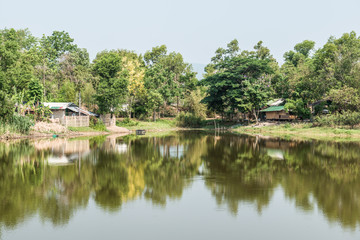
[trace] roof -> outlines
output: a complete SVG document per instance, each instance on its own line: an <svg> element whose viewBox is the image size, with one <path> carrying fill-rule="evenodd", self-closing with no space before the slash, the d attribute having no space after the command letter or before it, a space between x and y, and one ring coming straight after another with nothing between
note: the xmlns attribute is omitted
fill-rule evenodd
<svg viewBox="0 0 360 240"><path fill-rule="evenodd" d="M262 110L259 112L277 112L285 110L284 106L272 106L270 107Z"/></svg>
<svg viewBox="0 0 360 240"><path fill-rule="evenodd" d="M50 108L51 109L65 109L71 106L72 107L79 107L73 103L69 102L44 102L43 105Z"/></svg>
<svg viewBox="0 0 360 240"><path fill-rule="evenodd" d="M266 104L266 105L271 106L278 106L284 103L285 100L283 99L275 99L268 101Z"/></svg>
<svg viewBox="0 0 360 240"><path fill-rule="evenodd" d="M51 111L52 110L56 110L61 109L63 110L68 109L72 111L77 113L80 112L86 115L95 116L97 116L97 114L91 112L80 108L75 104L70 102L44 102L43 105L49 107Z"/></svg>

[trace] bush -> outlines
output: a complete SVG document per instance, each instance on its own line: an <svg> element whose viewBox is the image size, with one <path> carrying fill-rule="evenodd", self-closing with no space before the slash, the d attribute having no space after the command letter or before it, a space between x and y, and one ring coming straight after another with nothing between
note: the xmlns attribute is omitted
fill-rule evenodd
<svg viewBox="0 0 360 240"><path fill-rule="evenodd" d="M4 120L0 121L0 133L13 132L15 132L23 134L28 134L30 130L31 126L35 125L34 124L33 120L26 116L16 115L12 115L14 116L9 117L7 121Z"/></svg>
<svg viewBox="0 0 360 240"><path fill-rule="evenodd" d="M191 113L187 113L181 112L176 118L176 125L180 127L195 127L195 128L203 126L204 122L203 118L195 116L195 115Z"/></svg>
<svg viewBox="0 0 360 240"><path fill-rule="evenodd" d="M303 101L302 99L293 100L289 99L288 98L287 102L284 107L287 112L289 112L289 111L293 113L297 116L302 119L309 119L311 116L311 111Z"/></svg>
<svg viewBox="0 0 360 240"><path fill-rule="evenodd" d="M92 117L90 118L89 127L91 128L98 131L107 131L106 127L103 122L99 119L96 118L96 117Z"/></svg>
<svg viewBox="0 0 360 240"><path fill-rule="evenodd" d="M127 127L133 126L137 126L139 123L136 121L130 119L130 118L126 118L122 121L117 121L116 125L119 126L129 126Z"/></svg>
<svg viewBox="0 0 360 240"><path fill-rule="evenodd" d="M315 125L320 126L349 126L352 128L356 125L360 124L360 112L355 112L347 111L342 113L343 114L337 113L332 115L320 116L316 117L314 120Z"/></svg>
<svg viewBox="0 0 360 240"><path fill-rule="evenodd" d="M8 120L14 114L15 108L15 102L11 100L11 99L5 92L1 91L0 91L0 119L2 119L4 121Z"/></svg>

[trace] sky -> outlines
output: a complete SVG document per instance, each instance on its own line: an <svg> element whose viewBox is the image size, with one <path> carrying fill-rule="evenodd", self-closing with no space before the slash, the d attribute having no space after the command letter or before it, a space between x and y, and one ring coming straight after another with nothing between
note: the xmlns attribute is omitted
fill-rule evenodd
<svg viewBox="0 0 360 240"><path fill-rule="evenodd" d="M183 0L179 1L163 0L103 0L99 1L87 0L0 0L0 29L9 28L21 29L28 28L34 36L50 35L55 30L68 32L78 46L88 50L92 59L96 56L97 52L107 49L123 49L134 50L138 53L143 53L155 46L165 44L169 51L181 52L186 62L201 65L207 65L217 48L224 47L233 39L238 39L241 50L250 50L261 39L279 63L283 63L283 54L293 48L295 44L307 40L315 40L317 48L321 47L327 40L331 36L339 37L346 32L354 31L360 34L360 0L354 0L239 0Z"/></svg>

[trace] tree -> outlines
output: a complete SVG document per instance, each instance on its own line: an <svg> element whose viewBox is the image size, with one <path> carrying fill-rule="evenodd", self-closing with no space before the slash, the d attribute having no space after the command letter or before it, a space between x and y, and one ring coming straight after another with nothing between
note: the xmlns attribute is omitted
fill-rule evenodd
<svg viewBox="0 0 360 240"><path fill-rule="evenodd" d="M152 48L152 51L147 51L143 57L147 67L145 75L145 86L148 88L155 89L162 95L163 103L163 109L165 110L168 104L175 101L177 106L177 113L179 110L179 103L181 99L183 99L187 90L194 89L196 78L191 65L184 62L182 55L180 53L172 52L168 54L166 45L156 47Z"/></svg>
<svg viewBox="0 0 360 240"><path fill-rule="evenodd" d="M60 57L59 61L59 65L60 69L59 74L62 82L67 81L74 83L75 89L77 93L78 97L78 103L81 108L81 91L86 83L91 81L92 76L90 72L90 65L89 56L88 52L84 49L77 48L74 52L64 54Z"/></svg>
<svg viewBox="0 0 360 240"><path fill-rule="evenodd" d="M44 89L42 84L41 84L39 80L35 79L32 79L30 82L28 87L27 98L30 101L32 101L37 104L42 102L43 98L43 93Z"/></svg>
<svg viewBox="0 0 360 240"><path fill-rule="evenodd" d="M24 47L30 45L24 43L27 39L25 38L30 36L23 36L20 38L22 31L17 31L14 29L9 29L11 30L0 31L0 85L0 89L8 93L15 94L16 92L20 92L27 88L28 84L33 77L34 79L33 70L34 69L33 65L36 60L34 55L32 51L24 49Z"/></svg>
<svg viewBox="0 0 360 240"><path fill-rule="evenodd" d="M201 82L208 87L207 96L203 99L208 105L209 109L219 113L223 116L225 114L232 115L238 112L248 112L254 115L257 121L259 109L269 98L272 92L271 84L272 76L274 72L274 60L269 53L268 49L262 46L262 42L260 42L254 47L255 51L244 51L240 54L236 54L237 48L233 47L234 44L229 44L232 48L225 50L217 49L216 56L213 60L216 73L210 75Z"/></svg>
<svg viewBox="0 0 360 240"><path fill-rule="evenodd" d="M206 109L206 104L202 103L202 99L205 97L205 93L202 92L200 88L197 89L192 91L185 97L185 102L184 106L187 110L189 112L193 113L195 117L200 117L201 119L205 119L206 117L206 113L207 107Z"/></svg>
<svg viewBox="0 0 360 240"><path fill-rule="evenodd" d="M346 85L339 89L331 89L328 94L327 96L328 100L331 100L334 107L336 111L358 111L360 108L360 101L359 90L349 87Z"/></svg>
<svg viewBox="0 0 360 240"><path fill-rule="evenodd" d="M117 53L113 52L105 52L100 55L94 60L93 70L95 74L99 76L100 80L96 90L97 91L96 98L100 113L109 113L113 114L116 110L117 111L121 103L125 102L125 98L127 94L128 80L128 73L124 67L121 58Z"/></svg>
<svg viewBox="0 0 360 240"><path fill-rule="evenodd" d="M156 120L156 112L159 108L163 102L163 98L162 98L161 94L156 91L147 91L146 95L145 96L145 101L146 109L152 113L154 123Z"/></svg>
<svg viewBox="0 0 360 240"><path fill-rule="evenodd" d="M12 100L5 92L1 91L0 92L0 103L1 107L0 110L0 119L2 119L6 120L13 116L13 114L15 110L15 104Z"/></svg>
<svg viewBox="0 0 360 240"><path fill-rule="evenodd" d="M64 81L58 74L60 67L59 65L62 60L62 56L66 55L73 52L78 51L77 45L73 43L74 39L70 37L69 33L62 31L53 31L52 35L48 36L42 35L44 36L40 39L40 43L38 47L38 54L40 59L41 59L40 63L36 66L38 79L41 79L42 83L44 87L44 99L50 98L55 98L57 89L59 89Z"/></svg>
<svg viewBox="0 0 360 240"><path fill-rule="evenodd" d="M131 118L131 113L133 106L134 102L139 99L144 95L145 89L144 84L145 68L142 67L140 61L137 59L130 59L127 57L123 57L123 61L124 67L128 72L128 114L129 118Z"/></svg>
<svg viewBox="0 0 360 240"><path fill-rule="evenodd" d="M243 83L244 88L244 92L243 96L241 100L240 107L246 111L252 113L257 123L258 123L260 109L265 106L272 92L270 79L268 75L264 74L264 75L258 78L251 80L245 80Z"/></svg>

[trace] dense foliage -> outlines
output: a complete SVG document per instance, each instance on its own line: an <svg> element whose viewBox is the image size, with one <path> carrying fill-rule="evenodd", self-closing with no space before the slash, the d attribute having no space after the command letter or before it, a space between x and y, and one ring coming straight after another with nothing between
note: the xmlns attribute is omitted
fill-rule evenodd
<svg viewBox="0 0 360 240"><path fill-rule="evenodd" d="M241 51L237 40L231 41L226 48L217 49L214 56L206 67L204 77L201 81L197 80L190 64L186 63L180 53L169 52L165 45L154 47L143 55L127 50L107 50L99 53L91 63L87 50L79 47L66 31L54 31L51 35L35 38L28 30L0 29L0 103L2 107L0 111L0 118L4 121L12 116L15 111L24 116L25 111L20 111L25 104L37 106L42 102L73 102L91 111L99 113L109 113L130 118L147 119L151 117L154 121L159 117L173 117L184 111L202 119L210 115L218 114L224 118L236 120L245 116L258 122L260 111L269 100L281 98L285 100L285 109L292 112L301 119L309 119L324 112L343 114L347 112L358 112L360 104L360 39L355 32L346 33L339 38L330 37L327 44L315 50L315 42L307 40L295 45L293 50L284 53L284 63L280 66L260 40L251 51L245 50Z"/></svg>

